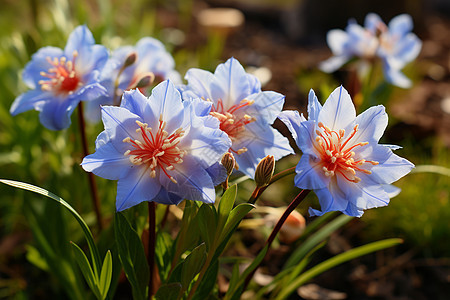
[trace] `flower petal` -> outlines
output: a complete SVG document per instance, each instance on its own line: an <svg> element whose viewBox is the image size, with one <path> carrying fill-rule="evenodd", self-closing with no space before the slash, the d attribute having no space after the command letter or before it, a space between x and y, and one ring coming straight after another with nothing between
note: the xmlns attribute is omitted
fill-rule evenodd
<svg viewBox="0 0 450 300"><path fill-rule="evenodd" d="M183 158L183 163L179 165L176 165L174 169L170 171L172 176L176 179L177 183L172 182L163 172L160 172L159 178L161 183L167 190L167 191L175 194L184 199L200 201L207 203L215 203L215 189L211 177L199 163L193 157L187 156Z"/></svg>
<svg viewBox="0 0 450 300"><path fill-rule="evenodd" d="M394 35L402 36L411 31L412 31L413 27L413 21L410 15L406 14L402 14L395 17L390 21L388 25L389 29L389 32Z"/></svg>
<svg viewBox="0 0 450 300"><path fill-rule="evenodd" d="M243 108L244 109L238 110L242 113L244 113L256 118L255 122L260 124L262 126L273 123L283 108L285 96L281 94L271 91L266 91L251 95L245 98L248 100L254 100L254 104Z"/></svg>
<svg viewBox="0 0 450 300"><path fill-rule="evenodd" d="M41 124L42 124L47 128L53 130L61 130L69 127L71 123L70 117L72 113L77 106L80 100L72 99L72 100L53 98L55 99L50 99L43 105L39 116Z"/></svg>
<svg viewBox="0 0 450 300"><path fill-rule="evenodd" d="M22 94L15 99L10 109L10 113L14 116L25 111L33 109L40 111L47 101L51 101L54 100L51 94L47 93L44 93L40 90L31 90L23 94Z"/></svg>
<svg viewBox="0 0 450 300"><path fill-rule="evenodd" d="M230 58L223 64L218 65L214 74L214 80L211 85L211 92L213 101L222 100L225 108L227 109L232 106L239 103L239 102L247 97L250 93L250 87L247 75L241 64L235 58Z"/></svg>
<svg viewBox="0 0 450 300"><path fill-rule="evenodd" d="M325 176L321 165L316 162L314 157L312 157L309 155L302 155L300 160L296 167L296 174L294 181L296 186L305 189L321 189L327 187L330 183L330 177Z"/></svg>
<svg viewBox="0 0 450 300"><path fill-rule="evenodd" d="M122 211L138 204L144 201L156 201L155 197L159 192L161 188L161 185L156 178L151 178L149 175L149 171L147 166L139 166L132 169L127 174L127 175L119 179L117 188L116 207L116 211Z"/></svg>
<svg viewBox="0 0 450 300"><path fill-rule="evenodd" d="M74 51L80 52L83 48L89 48L89 46L95 45L95 41L92 34L85 24L80 26L76 27L72 32L69 37L65 48L64 51L65 54L71 57L72 56Z"/></svg>
<svg viewBox="0 0 450 300"><path fill-rule="evenodd" d="M194 92L195 95L194 98L199 98L203 97L205 100L209 99L214 101L211 91L211 85L214 80L214 75L207 71L194 68L190 68L186 73L185 77L184 77L187 81L189 85L187 91ZM192 94L186 92L186 96L183 92L183 98L186 99L193 97Z"/></svg>
<svg viewBox="0 0 450 300"><path fill-rule="evenodd" d="M353 123L356 117L356 113L354 105L346 89L341 86L332 92L327 100L324 105L318 116L318 121L329 127L332 130L338 130L346 128Z"/></svg>
<svg viewBox="0 0 450 300"><path fill-rule="evenodd" d="M359 125L358 131L355 135L352 140L356 142L370 142L377 143L382 136L388 124L388 117L385 111L384 106L380 105L371 107L356 117L355 123Z"/></svg>
<svg viewBox="0 0 450 300"><path fill-rule="evenodd" d="M41 75L41 72L46 72L53 67L48 61L48 59L59 58L63 55L62 49L54 47L44 47L39 49L36 53L32 55L32 60L26 65L22 75L22 78L28 87L33 89L40 88L38 81L48 79Z"/></svg>
<svg viewBox="0 0 450 300"><path fill-rule="evenodd" d="M85 157L82 162L81 165L85 171L92 172L96 175L110 180L117 180L122 177L135 166L130 163L129 158L122 153L118 152L111 142L108 142L97 148L95 153L92 154Z"/></svg>
<svg viewBox="0 0 450 300"><path fill-rule="evenodd" d="M346 54L345 51L346 50L345 46L349 39L348 33L342 30L338 29L334 29L329 31L328 31L326 39L327 39L327 43L330 48L332 52L335 56L340 56Z"/></svg>
<svg viewBox="0 0 450 300"><path fill-rule="evenodd" d="M311 89L308 96L308 105L307 109L308 113L308 120L318 120L318 115L322 108L322 106L318 100L318 99L313 90Z"/></svg>

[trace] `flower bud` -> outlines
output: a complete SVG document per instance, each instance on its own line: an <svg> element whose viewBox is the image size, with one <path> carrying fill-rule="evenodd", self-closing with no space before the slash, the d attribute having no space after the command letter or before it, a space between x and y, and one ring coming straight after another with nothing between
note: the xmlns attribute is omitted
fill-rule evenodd
<svg viewBox="0 0 450 300"><path fill-rule="evenodd" d="M148 87L154 80L155 76L152 72L148 72L141 75L141 76L137 83L135 87L138 88L143 88Z"/></svg>
<svg viewBox="0 0 450 300"><path fill-rule="evenodd" d="M275 160L273 155L268 155L259 162L256 169L255 176L255 180L257 187L261 188L262 187L267 186L272 178L275 167Z"/></svg>
<svg viewBox="0 0 450 300"><path fill-rule="evenodd" d="M222 156L221 163L225 168L227 172L227 176L230 176L232 173L236 165L236 162L234 157L232 153L228 152Z"/></svg>
<svg viewBox="0 0 450 300"><path fill-rule="evenodd" d="M295 242L302 234L304 230L306 225L305 218L298 212L295 210L290 214L281 228L279 238L283 242L288 244Z"/></svg>
<svg viewBox="0 0 450 300"><path fill-rule="evenodd" d="M136 62L137 58L137 53L135 52L133 52L129 54L126 59L122 68L124 69L132 65Z"/></svg>

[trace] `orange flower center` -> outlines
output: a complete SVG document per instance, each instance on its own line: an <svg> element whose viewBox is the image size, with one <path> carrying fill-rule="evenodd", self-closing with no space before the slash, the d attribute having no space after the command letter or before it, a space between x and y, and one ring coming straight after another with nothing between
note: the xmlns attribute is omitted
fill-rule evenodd
<svg viewBox="0 0 450 300"><path fill-rule="evenodd" d="M149 127L147 123L143 123L139 121L135 121L139 127L136 132L141 134L141 139L136 139L134 140L129 137L125 138L123 142L129 143L133 146L134 150L128 150L123 154L129 157L130 162L136 165L146 164L150 169L150 177L155 178L156 176L156 168L159 167L172 182L177 183L177 182L167 171L174 169L174 164L179 164L183 162L183 157L188 152L177 147L185 132L180 127L176 131L169 135L167 131L165 131L166 122L162 121L162 114L159 120L159 126L154 135L153 133L153 129Z"/></svg>
<svg viewBox="0 0 450 300"><path fill-rule="evenodd" d="M49 57L46 58L48 62L53 66L47 70L47 72L42 71L40 75L46 78L46 80L40 80L38 83L40 84L43 91L52 91L58 94L72 94L82 83L80 79L77 75L75 71L74 66L75 60L78 54L77 51L74 51L73 56L73 61L69 60L65 57L57 58L53 58L53 60Z"/></svg>
<svg viewBox="0 0 450 300"><path fill-rule="evenodd" d="M314 147L319 154L321 161L322 169L327 177L331 177L338 173L342 175L346 180L357 183L362 180L356 176L357 172L361 172L367 174L371 174L371 171L361 168L365 164L378 165L379 162L362 159L356 160L354 159L355 153L353 150L357 147L362 147L368 144L368 142L362 142L354 144L349 143L353 137L354 137L358 130L358 125L354 126L352 133L344 140L345 130L341 129L339 132L333 131L319 122L318 127L323 130L316 130L317 138L316 136Z"/></svg>
<svg viewBox="0 0 450 300"><path fill-rule="evenodd" d="M220 121L220 129L225 132L233 142L238 138L241 133L245 131L245 125L253 122L257 119L246 114L243 115L238 113L239 110L245 107L252 105L254 102L254 100L250 100L244 99L238 104L232 106L228 109L224 109L223 102L220 98L217 103L217 106L213 105L212 106L210 114L216 118ZM230 148L231 151L238 154L242 154L248 150L244 147L237 150ZM239 117L236 115L242 115Z"/></svg>

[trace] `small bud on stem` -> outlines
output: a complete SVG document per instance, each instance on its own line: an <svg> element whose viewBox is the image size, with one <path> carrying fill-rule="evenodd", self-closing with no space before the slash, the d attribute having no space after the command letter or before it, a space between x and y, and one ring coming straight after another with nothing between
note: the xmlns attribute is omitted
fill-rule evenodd
<svg viewBox="0 0 450 300"><path fill-rule="evenodd" d="M259 162L256 169L255 176L255 181L258 188L261 188L267 186L272 178L274 172L275 166L275 161L274 156L270 155L268 155Z"/></svg>

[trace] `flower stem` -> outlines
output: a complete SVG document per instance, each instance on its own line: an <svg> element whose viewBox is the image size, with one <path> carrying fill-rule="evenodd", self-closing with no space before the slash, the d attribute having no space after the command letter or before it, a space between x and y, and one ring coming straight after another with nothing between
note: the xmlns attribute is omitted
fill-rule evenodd
<svg viewBox="0 0 450 300"><path fill-rule="evenodd" d="M152 299L154 292L153 288L154 282L154 270L155 256L156 234L156 205L154 201L149 201L148 204L149 231L148 251L148 255L149 277L148 295L149 299Z"/></svg>
<svg viewBox="0 0 450 300"><path fill-rule="evenodd" d="M284 223L292 211L303 201L310 191L311 190L306 190L304 189L294 198L285 211L278 221L271 233L265 244L265 247L270 248L271 245ZM245 290L260 264L258 264L246 278L245 281L243 291Z"/></svg>
<svg viewBox="0 0 450 300"><path fill-rule="evenodd" d="M274 175L270 181L267 186L261 187L260 188L256 187L251 196L248 202L249 203L254 204L261 195L265 190L265 189L273 183L282 178L288 175L296 173L295 172L295 167L296 166L289 168L278 173Z"/></svg>
<svg viewBox="0 0 450 300"><path fill-rule="evenodd" d="M100 208L100 204L94 174L91 172L87 172L89 183L90 191L95 213L96 214L97 224L99 232L103 229L102 217ZM83 102L79 102L78 109L78 122L81 135L83 155L85 157L89 154L86 134L85 123L83 111Z"/></svg>

